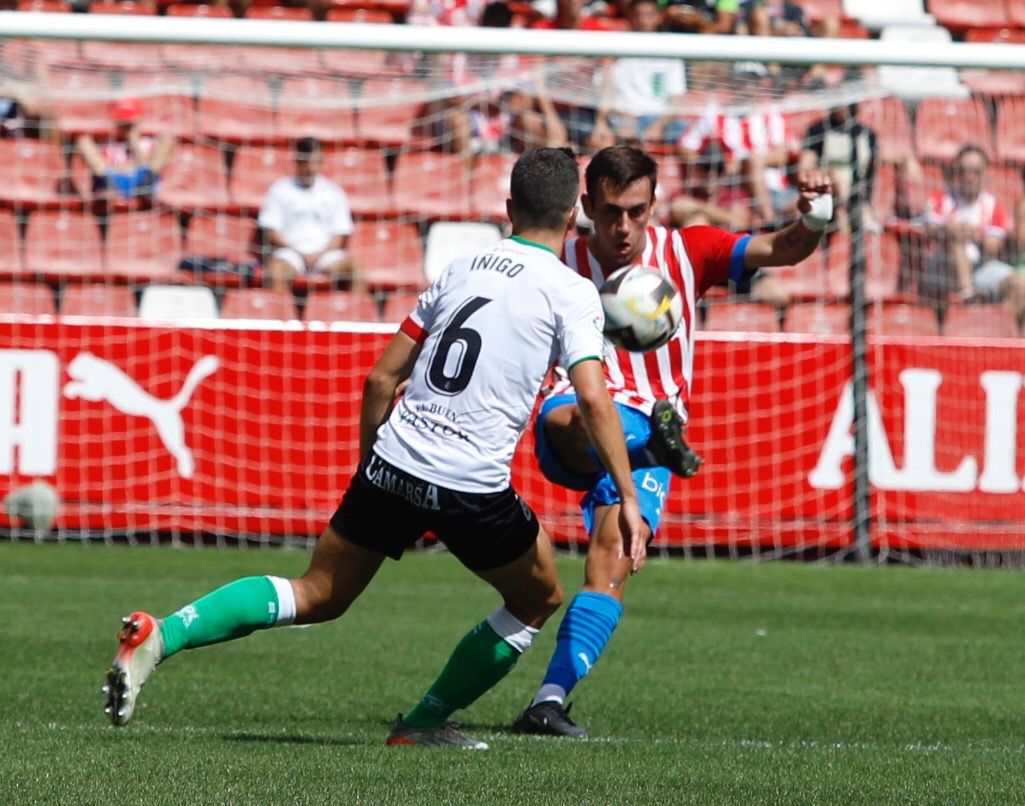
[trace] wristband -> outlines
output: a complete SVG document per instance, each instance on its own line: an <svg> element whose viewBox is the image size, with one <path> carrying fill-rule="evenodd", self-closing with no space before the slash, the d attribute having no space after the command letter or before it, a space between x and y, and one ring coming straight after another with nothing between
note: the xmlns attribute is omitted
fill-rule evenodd
<svg viewBox="0 0 1025 806"><path fill-rule="evenodd" d="M810 200L810 210L800 218L803 225L812 232L822 232L831 220L833 216L833 198L831 194L824 194Z"/></svg>

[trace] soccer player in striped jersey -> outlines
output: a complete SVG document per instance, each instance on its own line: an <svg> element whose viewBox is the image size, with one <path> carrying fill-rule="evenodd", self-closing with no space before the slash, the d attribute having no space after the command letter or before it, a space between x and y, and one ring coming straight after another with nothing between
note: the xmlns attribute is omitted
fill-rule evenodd
<svg viewBox="0 0 1025 806"><path fill-rule="evenodd" d="M249 577L229 583L160 620L140 610L125 618L117 654L107 676L107 714L116 726L131 719L140 690L157 664L180 651L238 638L268 627L324 622L341 616L369 583L387 556L398 560L405 549L426 532L433 532L465 566L497 590L504 602L463 638L434 684L411 711L395 720L387 745L451 746L483 750L487 745L460 732L447 718L476 700L510 670L563 598L549 537L510 484L510 462L549 367L557 360L566 368L577 395L582 420L623 501L617 528L621 551L635 571L643 565L642 522L621 426L603 379L602 362L604 318L596 288L559 261L558 251L575 221L579 179L574 157L566 150L549 148L524 153L513 168L508 209L514 235L482 253L455 260L426 292L385 349L365 381L360 420L361 463L339 507L316 544L309 566L302 578Z"/></svg>
<svg viewBox="0 0 1025 806"><path fill-rule="evenodd" d="M640 149L619 145L600 150L587 166L582 207L594 224L591 236L569 238L564 248L564 261L597 287L616 269L637 263L657 268L678 287L684 299L684 315L679 331L666 346L644 354L607 347L605 357L606 381L623 423L645 525L645 544L657 529L673 475L691 477L702 461L689 449L682 435L692 383L693 356L698 300L712 285L749 280L760 267L797 264L813 253L832 214L831 187L826 173L808 170L797 177L802 218L773 233L741 236L708 225L674 229L649 224L655 203L656 163ZM618 552L621 541L617 523L618 495L581 426L579 406L563 373L558 373L555 385L543 403L535 423L538 464L547 478L563 486L586 492L581 505L590 538L583 589L571 602L559 628L556 649L533 703L516 720L513 727L520 732L586 738L586 729L569 719L564 701L571 690L594 666L621 618L630 565Z"/></svg>

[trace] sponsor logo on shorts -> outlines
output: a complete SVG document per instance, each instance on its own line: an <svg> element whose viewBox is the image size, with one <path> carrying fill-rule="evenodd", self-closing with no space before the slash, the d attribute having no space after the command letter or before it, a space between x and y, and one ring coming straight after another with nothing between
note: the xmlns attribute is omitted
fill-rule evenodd
<svg viewBox="0 0 1025 806"><path fill-rule="evenodd" d="M438 486L400 472L376 456L371 455L366 465L365 474L368 481L379 489L402 498L413 505L425 509L440 510Z"/></svg>

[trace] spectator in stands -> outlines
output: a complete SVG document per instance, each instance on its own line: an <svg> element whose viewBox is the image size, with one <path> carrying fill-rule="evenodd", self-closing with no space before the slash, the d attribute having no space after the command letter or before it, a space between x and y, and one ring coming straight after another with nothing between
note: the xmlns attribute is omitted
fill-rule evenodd
<svg viewBox="0 0 1025 806"><path fill-rule="evenodd" d="M266 264L266 284L273 289L289 290L296 275L321 274L338 281L348 281L354 289L363 290L362 276L346 251L347 241L355 228L346 194L340 187L320 174L323 158L321 143L315 137L303 137L295 144L295 176L279 178L271 186L259 214L258 223L272 252Z"/></svg>
<svg viewBox="0 0 1025 806"><path fill-rule="evenodd" d="M174 138L166 134L155 137L141 134L139 123L144 111L142 102L138 98L126 97L111 103L110 115L115 127L113 135L98 141L89 134L81 134L76 141L76 147L92 174L92 190L94 197L100 200L117 199L151 201L160 173L170 160L175 144Z"/></svg>
<svg viewBox="0 0 1025 806"><path fill-rule="evenodd" d="M21 89L13 86L0 87L0 138L24 138L39 139L43 137L56 136L56 128L53 124L52 115L45 114L42 105Z"/></svg>
<svg viewBox="0 0 1025 806"><path fill-rule="evenodd" d="M933 193L927 201L922 220L928 252L925 257L919 289L924 298L943 306L951 294L963 300L1005 300L1020 318L1025 312L1025 275L1019 274L1001 258L1007 244L1010 223L1007 211L993 195L984 189L989 159L983 149L976 145L966 145L960 149L951 167L948 190Z"/></svg>
<svg viewBox="0 0 1025 806"><path fill-rule="evenodd" d="M664 23L665 29L672 32L695 33L729 34L734 32L740 8L738 0L659 0L659 5L663 8L665 17Z"/></svg>
<svg viewBox="0 0 1025 806"><path fill-rule="evenodd" d="M878 158L877 139L874 131L857 120L857 104L837 106L829 112L828 116L812 124L805 132L799 167L808 170L817 168L828 171L833 185L835 213L831 231L849 232L850 226L848 209L855 204L861 204L863 228L870 233L882 230L871 206L871 202Z"/></svg>
<svg viewBox="0 0 1025 806"><path fill-rule="evenodd" d="M671 113L674 101L685 93L686 85L683 59L642 58L620 58L607 65L602 72L602 103L597 113L592 138L592 146L598 149L613 145L618 141L634 141L638 143L674 142L682 135L683 123ZM649 33L658 31L663 21L663 14L655 0L631 0L629 7L629 21L634 32Z"/></svg>

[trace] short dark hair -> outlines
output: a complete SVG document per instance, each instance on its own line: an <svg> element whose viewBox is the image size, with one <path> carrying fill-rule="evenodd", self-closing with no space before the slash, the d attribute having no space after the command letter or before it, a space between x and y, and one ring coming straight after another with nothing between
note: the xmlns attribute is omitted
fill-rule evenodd
<svg viewBox="0 0 1025 806"><path fill-rule="evenodd" d="M510 181L510 195L514 209L519 218L518 225L552 230L564 227L569 213L576 206L579 193L579 172L574 154L569 148L540 148L525 152L516 162L513 168Z"/></svg>
<svg viewBox="0 0 1025 806"><path fill-rule="evenodd" d="M511 27L513 19L513 14L505 2L491 2L485 6L481 14L479 25L481 27L488 27L507 28Z"/></svg>
<svg viewBox="0 0 1025 806"><path fill-rule="evenodd" d="M308 159L313 153L321 151L321 143L316 137L310 136L305 136L298 139L296 143L295 154L297 159Z"/></svg>
<svg viewBox="0 0 1025 806"><path fill-rule="evenodd" d="M649 178L651 186L653 196L657 183L657 164L649 155L639 148L628 145L614 145L598 151L588 164L585 174L586 191L591 198L595 197L602 182L608 182L613 188L621 189L642 178Z"/></svg>
<svg viewBox="0 0 1025 806"><path fill-rule="evenodd" d="M985 165L988 166L990 159L982 147L976 144L968 144L961 147L955 155L954 164L959 163L963 157L972 154L976 154L981 157Z"/></svg>

